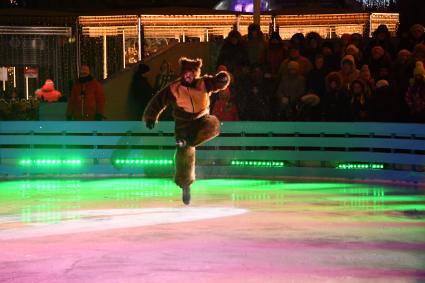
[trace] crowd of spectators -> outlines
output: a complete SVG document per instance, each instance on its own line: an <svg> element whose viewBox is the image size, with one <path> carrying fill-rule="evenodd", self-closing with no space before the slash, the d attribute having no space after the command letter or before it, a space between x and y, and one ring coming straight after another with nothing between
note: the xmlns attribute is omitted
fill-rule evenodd
<svg viewBox="0 0 425 283"><path fill-rule="evenodd" d="M212 113L224 120L277 121L368 121L391 122L425 122L425 34L424 27L418 24L411 27L408 38L392 38L385 24L380 26L373 32L372 38L365 38L359 34L344 34L340 38L331 40L323 39L318 33L310 32L305 36L300 33L294 34L289 41L283 41L278 32L271 33L266 40L258 25L250 24L247 35L243 36L236 30L231 31L225 39L218 56L217 69L226 69L232 74L232 82L229 88L217 96L217 100L212 102Z"/></svg>

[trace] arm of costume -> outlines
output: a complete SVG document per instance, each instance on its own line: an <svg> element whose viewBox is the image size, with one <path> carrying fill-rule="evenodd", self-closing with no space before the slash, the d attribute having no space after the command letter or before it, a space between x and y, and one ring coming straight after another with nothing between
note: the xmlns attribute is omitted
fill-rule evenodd
<svg viewBox="0 0 425 283"><path fill-rule="evenodd" d="M102 117L104 116L105 102L105 98L103 86L98 82L97 81L96 88L96 115L101 115Z"/></svg>
<svg viewBox="0 0 425 283"><path fill-rule="evenodd" d="M148 103L144 111L143 117L143 121L145 121L145 122L149 120L154 121L158 121L159 117L163 111L164 111L171 101L172 97L172 94L169 86L167 86L153 96Z"/></svg>
<svg viewBox="0 0 425 283"><path fill-rule="evenodd" d="M222 71L213 76L205 76L203 77L205 84L207 92L212 92L214 93L227 88L230 83L230 76L227 72L223 71Z"/></svg>

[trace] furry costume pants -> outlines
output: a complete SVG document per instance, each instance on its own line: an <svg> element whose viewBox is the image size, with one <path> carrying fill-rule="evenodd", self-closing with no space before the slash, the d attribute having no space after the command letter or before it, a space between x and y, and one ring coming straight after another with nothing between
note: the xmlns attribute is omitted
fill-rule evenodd
<svg viewBox="0 0 425 283"><path fill-rule="evenodd" d="M179 187L184 188L188 187L195 181L195 159L196 147L210 140L219 135L220 129L220 123L216 116L210 115L206 115L196 120L190 121L176 120L175 125L176 140L183 139L188 143L185 147L179 148L176 149L175 160L176 167L175 182Z"/></svg>

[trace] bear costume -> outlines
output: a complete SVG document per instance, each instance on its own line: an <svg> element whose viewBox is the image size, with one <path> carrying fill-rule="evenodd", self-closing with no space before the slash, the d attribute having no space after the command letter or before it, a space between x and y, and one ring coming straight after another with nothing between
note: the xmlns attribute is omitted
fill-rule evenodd
<svg viewBox="0 0 425 283"><path fill-rule="evenodd" d="M145 109L143 119L146 124L147 128L152 129L163 111L170 105L173 107L173 115L175 122L176 149L175 158L176 169L175 176L175 183L182 189L183 201L187 206L190 202L190 185L195 181L195 157L196 147L206 142L219 135L220 127L220 123L217 117L209 114L210 98L211 94L218 92L227 88L230 81L230 77L228 73L224 71L218 72L215 76L205 75L201 77L202 59L189 59L184 57L179 60L181 68L180 78L170 83L164 88L152 97Z"/></svg>

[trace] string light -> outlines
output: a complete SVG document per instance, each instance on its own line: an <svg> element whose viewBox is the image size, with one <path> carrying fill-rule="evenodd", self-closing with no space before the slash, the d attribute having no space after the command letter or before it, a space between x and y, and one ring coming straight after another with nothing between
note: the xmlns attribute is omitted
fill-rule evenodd
<svg viewBox="0 0 425 283"><path fill-rule="evenodd" d="M113 164L117 165L126 166L168 166L173 164L173 160L167 159L117 159L113 161Z"/></svg>
<svg viewBox="0 0 425 283"><path fill-rule="evenodd" d="M230 162L230 165L234 166L249 167L283 167L285 166L285 162L283 161L273 161L267 160L269 161L259 160L234 160Z"/></svg>
<svg viewBox="0 0 425 283"><path fill-rule="evenodd" d="M80 159L23 159L19 161L19 164L23 166L77 166L82 164L82 160Z"/></svg>
<svg viewBox="0 0 425 283"><path fill-rule="evenodd" d="M384 164L370 163L339 163L341 164L337 164L336 169L351 170L368 169L377 170L381 170L385 168Z"/></svg>

